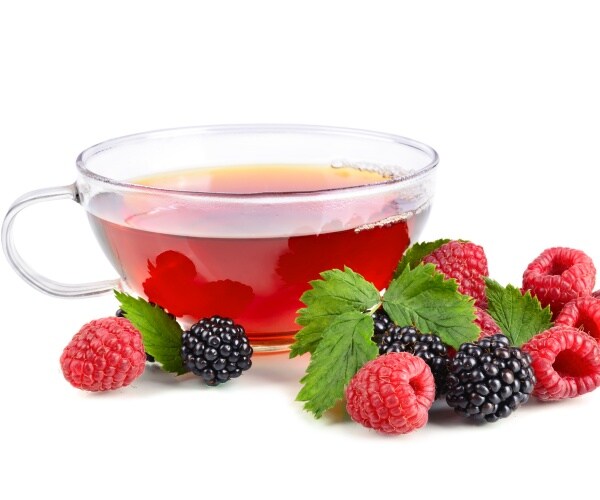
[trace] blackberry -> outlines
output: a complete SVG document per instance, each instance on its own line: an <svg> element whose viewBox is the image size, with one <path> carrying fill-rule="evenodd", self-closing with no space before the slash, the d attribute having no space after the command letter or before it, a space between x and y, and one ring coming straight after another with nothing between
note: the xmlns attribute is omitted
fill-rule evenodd
<svg viewBox="0 0 600 500"><path fill-rule="evenodd" d="M153 356L146 352L145 355L146 357L146 361L150 363L154 363L155 362L155 358ZM116 310L115 316L118 317L126 317L123 309L120 308Z"/></svg>
<svg viewBox="0 0 600 500"><path fill-rule="evenodd" d="M446 392L446 380L448 372L448 354L447 347L437 335L429 333L424 334L412 326L405 326L401 327L397 326L390 321L390 323L385 332L381 335L378 343L380 355L395 352L407 352L423 359L430 368L434 377L436 389L436 399Z"/></svg>
<svg viewBox="0 0 600 500"><path fill-rule="evenodd" d="M202 319L183 333L181 353L183 364L196 375L201 376L206 384L212 386L222 383L239 376L252 365L251 358L253 352L243 327L234 323L231 319L215 316Z"/></svg>
<svg viewBox="0 0 600 500"><path fill-rule="evenodd" d="M378 308L372 315L374 323L374 332L372 340L379 346L384 335L386 335L389 328L395 326L388 315L383 308Z"/></svg>
<svg viewBox="0 0 600 500"><path fill-rule="evenodd" d="M459 414L482 421L494 422L501 418L506 418L523 404L527 402L536 382L531 363L531 357L516 347L511 347L508 338L501 334L496 334L472 343L465 343L461 345L455 357L449 365L450 374L447 379L448 392L446 396L447 403Z"/></svg>

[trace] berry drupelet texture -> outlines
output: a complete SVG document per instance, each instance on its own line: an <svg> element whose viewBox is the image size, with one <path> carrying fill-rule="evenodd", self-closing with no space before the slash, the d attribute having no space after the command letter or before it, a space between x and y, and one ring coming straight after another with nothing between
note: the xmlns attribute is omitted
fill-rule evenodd
<svg viewBox="0 0 600 500"><path fill-rule="evenodd" d="M378 308L372 315L373 320L374 324L374 334L372 339L379 347L381 344L382 338L388 334L388 329L392 327L396 326L392 321L388 315L383 308Z"/></svg>
<svg viewBox="0 0 600 500"><path fill-rule="evenodd" d="M591 295L595 282L596 270L592 260L588 255L579 250L561 247L554 247L545 250L528 265L523 275L523 289L531 291L540 301L543 307L549 305L555 318L558 316L565 304L579 297Z"/></svg>
<svg viewBox="0 0 600 500"><path fill-rule="evenodd" d="M537 380L533 393L534 396L542 400L557 400L576 397L594 390L600 386L600 347L598 343L592 336L577 328L562 324L558 324L553 327L535 336L523 345L523 350L532 357L532 367L535 371Z"/></svg>
<svg viewBox="0 0 600 500"><path fill-rule="evenodd" d="M381 310L376 313L378 317L374 317L375 331L373 340L377 343L380 355L396 352L407 352L423 359L430 368L435 379L436 397L443 395L446 391L446 380L448 372L448 348L437 335L428 333L424 334L412 326L396 326L385 312ZM381 328L385 325L385 329Z"/></svg>
<svg viewBox="0 0 600 500"><path fill-rule="evenodd" d="M252 363L251 358L253 352L243 327L234 323L231 319L215 316L202 319L188 330L183 333L181 354L184 366L197 375L201 377L207 385L214 386L239 376L251 367Z"/></svg>
<svg viewBox="0 0 600 500"><path fill-rule="evenodd" d="M592 296L578 298L567 303L562 309L555 321L555 325L563 325L570 326L583 331L590 335L598 342L600 342L600 299Z"/></svg>
<svg viewBox="0 0 600 500"><path fill-rule="evenodd" d="M430 369L423 360L408 353L390 353L367 362L351 380L346 389L346 409L351 418L364 426L385 434L405 434L422 427L427 423L429 410L433 404L435 391L433 377Z"/></svg>
<svg viewBox="0 0 600 500"><path fill-rule="evenodd" d="M487 258L482 247L471 242L461 241L450 241L432 252L423 259L423 263L433 263L438 270L448 278L454 278L458 284L458 291L475 299L477 306L486 309L487 303L484 278L489 275Z"/></svg>
<svg viewBox="0 0 600 500"><path fill-rule="evenodd" d="M75 388L91 391L101 391L112 390L129 385L143 373L145 365L144 350L140 333L126 318L116 317L109 317L92 321L83 326L63 351L60 360L62 370L65 377Z"/></svg>
<svg viewBox="0 0 600 500"><path fill-rule="evenodd" d="M494 422L501 418L507 417L521 405L527 402L534 388L536 380L531 364L531 357L516 347L511 347L508 338L501 334L496 334L473 343L462 344L455 357L449 365L450 374L447 379L448 389L446 401L458 413L474 419L489 422Z"/></svg>
<svg viewBox="0 0 600 500"><path fill-rule="evenodd" d="M116 317L125 318L125 311L120 308L116 311L115 315ZM154 363L155 362L155 358L151 355L146 352L145 354L146 360L146 361L150 363Z"/></svg>
<svg viewBox="0 0 600 500"><path fill-rule="evenodd" d="M475 305L475 310L476 318L473 322L480 328L481 332L478 339L491 336L498 333L501 333L501 330L492 317L484 310L476 306Z"/></svg>

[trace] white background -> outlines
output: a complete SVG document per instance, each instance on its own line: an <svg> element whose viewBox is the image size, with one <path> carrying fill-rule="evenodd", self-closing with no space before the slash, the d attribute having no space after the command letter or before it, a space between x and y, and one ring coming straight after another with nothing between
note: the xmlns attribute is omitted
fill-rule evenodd
<svg viewBox="0 0 600 500"><path fill-rule="evenodd" d="M373 129L409 136L434 146L441 156L437 197L424 239L448 236L473 240L485 246L493 278L518 284L525 265L549 245L581 248L600 263L597 227L600 95L598 14L594 2L502 1L330 2L326 1L114 2L38 1L3 2L0 14L0 209L5 213L13 199L28 190L73 182L75 156L85 147L108 138L151 129L202 124L258 122L312 123ZM596 484L599 440L600 392L557 404L530 404L505 421L483 427L468 425L440 405L424 429L403 437L382 437L334 414L315 422L294 400L307 359L289 360L284 356L261 357L243 378L216 389L201 387L194 378L173 379L151 368L129 388L109 394L89 394L73 389L62 377L58 361L62 349L84 322L113 313L117 305L111 297L68 301L40 295L18 278L3 259L0 263L2 316L0 446L0 497L12 499L59 493L61 498L249 498L403 498L431 493L446 497L520 497L519 491L542 496L575 495ZM49 276L71 282L109 277L114 274L95 243L82 210L70 201L30 208L20 218L16 233L23 255Z"/></svg>

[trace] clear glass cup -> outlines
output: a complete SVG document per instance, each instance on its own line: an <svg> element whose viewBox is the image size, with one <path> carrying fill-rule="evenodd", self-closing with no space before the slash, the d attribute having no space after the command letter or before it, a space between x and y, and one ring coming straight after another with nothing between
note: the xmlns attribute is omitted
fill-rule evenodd
<svg viewBox="0 0 600 500"><path fill-rule="evenodd" d="M64 297L92 296L120 288L145 297L176 315L185 324L213 314L227 315L243 325L257 351L287 349L299 327L295 322L302 294L323 270L349 266L384 289L404 248L417 238L430 212L438 155L432 148L416 141L389 134L360 130L306 125L231 125L184 128L137 134L106 141L83 151L76 160L77 178L71 185L33 191L18 198L7 212L1 233L4 252L16 272L33 287L50 295ZM70 198L86 209L93 231L120 278L95 283L65 284L45 278L27 265L16 250L11 230L16 216L22 209L34 203ZM231 169L241 165L282 165L286 169L297 169L312 165L383 173L386 177L379 182L349 187L332 188L325 186L308 190L287 189L280 192L217 192L212 188L187 190L184 173L181 188L149 186L138 180L176 172L213 168Z"/></svg>

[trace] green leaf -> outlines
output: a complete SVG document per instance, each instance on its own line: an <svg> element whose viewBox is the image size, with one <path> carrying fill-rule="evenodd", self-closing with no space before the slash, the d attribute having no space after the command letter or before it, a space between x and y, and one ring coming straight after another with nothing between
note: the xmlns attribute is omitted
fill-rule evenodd
<svg viewBox="0 0 600 500"><path fill-rule="evenodd" d="M314 352L323 332L339 314L351 311L368 312L379 306L381 300L379 292L373 284L367 281L359 274L346 267L343 271L337 269L326 271L321 274L322 279L309 282L312 288L306 291L300 299L307 307L300 309L296 322L303 327L296 335L294 343L291 347L290 358L309 352Z"/></svg>
<svg viewBox="0 0 600 500"><path fill-rule="evenodd" d="M318 344L311 358L306 374L300 381L304 385L296 399L305 402L304 408L313 413L316 418L320 418L324 412L332 407L344 394L344 388L357 371L368 361L377 357L378 349L376 345L371 339L373 332L373 320L369 314L356 311L350 311L337 316L322 333L322 339Z"/></svg>
<svg viewBox="0 0 600 500"><path fill-rule="evenodd" d="M396 278L403 272L406 267L413 269L424 260L423 259L432 252L442 246L442 245L451 241L450 239L440 239L430 242L415 243L407 249L399 263L393 277Z"/></svg>
<svg viewBox="0 0 600 500"><path fill-rule="evenodd" d="M395 324L402 325L413 325L423 333L428 332L437 334L443 342L455 348L459 347L462 343L476 340L480 332L478 327L472 322L476 319L473 299L458 292L456 280L452 279L447 279L435 269L433 264L421 264L412 269L408 266L404 268L400 275L391 282L383 298L383 307Z"/></svg>
<svg viewBox="0 0 600 500"><path fill-rule="evenodd" d="M296 333L294 343L291 345L289 357L292 358L304 354L308 352L313 353L321 339L323 331L328 327L337 315L332 315L327 317L319 317L311 321L299 331Z"/></svg>
<svg viewBox="0 0 600 500"><path fill-rule="evenodd" d="M367 281L359 274L346 266L343 271L338 269L329 270L321 273L322 279L309 282L312 287L301 296L301 301L311 309L311 316L325 314L338 313L353 310L366 310L372 307L380 301L380 294L373 284ZM301 321L307 321L301 313Z"/></svg>
<svg viewBox="0 0 600 500"><path fill-rule="evenodd" d="M178 322L167 314L162 308L150 304L142 298L135 298L127 294L115 290L115 296L119 301L126 318L140 331L146 352L154 357L156 361L160 363L165 371L181 374L186 371L183 366L181 357L182 335L182 330Z"/></svg>
<svg viewBox="0 0 600 500"><path fill-rule="evenodd" d="M549 306L543 309L539 300L528 291L523 295L519 289L511 285L504 287L492 279L486 278L486 295L488 299L488 312L496 322L502 331L509 339L513 345L520 347L535 335L552 327L552 314Z"/></svg>

